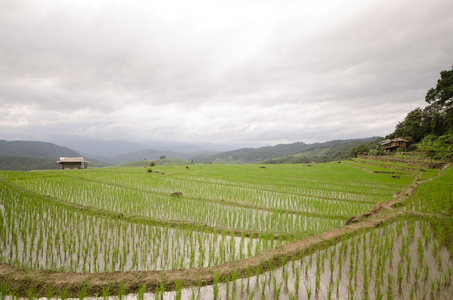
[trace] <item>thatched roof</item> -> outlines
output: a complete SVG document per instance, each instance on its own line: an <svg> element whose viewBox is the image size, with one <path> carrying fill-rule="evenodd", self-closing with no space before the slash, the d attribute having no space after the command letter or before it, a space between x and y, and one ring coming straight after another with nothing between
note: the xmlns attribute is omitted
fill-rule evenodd
<svg viewBox="0 0 453 300"><path fill-rule="evenodd" d="M389 144L393 142L398 142L400 141L405 142L409 142L408 140L400 138L396 138L391 140L389 139L385 140L379 143L382 145L386 145Z"/></svg>

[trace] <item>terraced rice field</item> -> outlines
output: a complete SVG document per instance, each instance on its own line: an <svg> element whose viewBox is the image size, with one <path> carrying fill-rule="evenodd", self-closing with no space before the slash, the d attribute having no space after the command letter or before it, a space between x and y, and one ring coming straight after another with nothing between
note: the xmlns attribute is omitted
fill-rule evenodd
<svg viewBox="0 0 453 300"><path fill-rule="evenodd" d="M0 295L40 296L66 298L99 295L119 297L130 293L134 297L181 299L235 299L363 298L375 299L437 297L451 295L452 254L451 233L452 197L436 206L437 198L451 197L452 170L444 170L443 175L420 186L417 194L406 199L404 189L437 175L439 171L399 166L383 166L364 161L348 161L340 163L301 165L193 165L156 166L151 173L145 168L113 168L59 171L0 172L0 283ZM346 225L347 220L373 210L377 205L394 201L408 204L396 209L386 208L378 214L372 213L370 221L355 218L352 225ZM427 201L424 192L433 196Z"/></svg>

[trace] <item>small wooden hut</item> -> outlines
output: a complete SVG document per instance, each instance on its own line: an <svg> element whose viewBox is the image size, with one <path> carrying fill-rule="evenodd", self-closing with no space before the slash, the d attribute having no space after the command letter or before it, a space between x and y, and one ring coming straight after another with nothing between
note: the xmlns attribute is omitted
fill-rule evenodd
<svg viewBox="0 0 453 300"><path fill-rule="evenodd" d="M61 169L86 169L88 164L89 163L83 159L85 158L81 157L60 157L60 160L56 162L59 163L61 165Z"/></svg>
<svg viewBox="0 0 453 300"><path fill-rule="evenodd" d="M380 143L383 147L384 152L394 152L398 150L398 149L402 149L402 151L405 151L407 148L407 143L410 141L400 138L390 140L390 139L385 140Z"/></svg>

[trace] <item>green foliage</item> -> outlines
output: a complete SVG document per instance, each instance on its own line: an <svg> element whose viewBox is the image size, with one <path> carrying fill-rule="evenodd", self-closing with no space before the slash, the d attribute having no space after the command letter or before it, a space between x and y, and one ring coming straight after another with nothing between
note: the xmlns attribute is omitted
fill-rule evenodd
<svg viewBox="0 0 453 300"><path fill-rule="evenodd" d="M453 133L445 135L439 137L433 134L428 135L424 137L422 141L416 147L420 150L424 150L426 151L433 150L437 152L442 152L446 153L453 152Z"/></svg>
<svg viewBox="0 0 453 300"><path fill-rule="evenodd" d="M416 108L416 109L408 113L404 120L396 125L396 129L392 135L392 138L397 137L402 137L412 142L416 142L420 141L423 137L426 131L422 127L422 118L423 112L421 108Z"/></svg>
<svg viewBox="0 0 453 300"><path fill-rule="evenodd" d="M427 93L425 98L426 102L431 103L437 103L442 106L448 107L452 107L453 101L453 66L451 70L445 70L440 72L441 78L437 82L436 87L429 89Z"/></svg>
<svg viewBox="0 0 453 300"><path fill-rule="evenodd" d="M153 161L152 160L149 164L149 166L153 167L154 165L155 167L155 162Z"/></svg>
<svg viewBox="0 0 453 300"><path fill-rule="evenodd" d="M356 157L358 156L356 155L361 155L366 154L370 152L370 146L368 144L364 143L363 143L358 146L352 149L351 152L351 156Z"/></svg>
<svg viewBox="0 0 453 300"><path fill-rule="evenodd" d="M448 120L450 118L449 113L437 104L433 104L423 109L418 108L408 113L404 120L398 123L394 132L385 138L394 138L399 137L407 139L412 143L419 143L426 135L433 135L440 136L452 131L452 128Z"/></svg>
<svg viewBox="0 0 453 300"><path fill-rule="evenodd" d="M438 81L436 87L428 90L425 99L430 105L423 109L418 108L408 113L405 119L397 124L394 132L386 137L389 138L401 137L409 140L413 143L419 143L425 136L430 135L442 136L453 132L453 66L451 70L447 70L440 72L441 77Z"/></svg>

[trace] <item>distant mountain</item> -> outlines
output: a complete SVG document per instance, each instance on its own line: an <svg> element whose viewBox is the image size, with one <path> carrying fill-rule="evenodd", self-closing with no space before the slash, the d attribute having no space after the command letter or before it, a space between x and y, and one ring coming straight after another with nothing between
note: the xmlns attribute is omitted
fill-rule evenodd
<svg viewBox="0 0 453 300"><path fill-rule="evenodd" d="M18 156L0 156L0 170L15 170L24 171L37 170L56 169L60 169L60 165L53 159L42 158L38 157Z"/></svg>
<svg viewBox="0 0 453 300"><path fill-rule="evenodd" d="M54 160L58 160L62 156L72 157L76 157L81 156L79 153L71 149L46 142L32 141L12 141L0 140L0 156L23 156L43 158Z"/></svg>
<svg viewBox="0 0 453 300"><path fill-rule="evenodd" d="M246 163L266 162L273 163L288 163L312 161L320 161L340 159L344 159L349 155L351 148L355 147L364 142L370 142L376 139L376 136L371 138L347 140L335 140L322 143L306 144L301 142L256 148L245 148L223 152L208 151L178 152L160 149L148 148L119 155L111 156L96 156L92 153L100 153L104 154L122 150L130 149L143 146L138 144L123 142L97 142L85 144L79 144L80 148L89 147L84 149L92 151L89 153L80 153L68 148L45 142L27 141L8 141L0 140L0 156L8 156L35 157L48 159L56 161L62 156L84 156L86 160L93 162L113 164L122 164L133 161L148 160L159 160L163 155L167 158L178 158L192 160L197 162ZM201 147L179 144L172 145L182 150L199 150L205 148ZM111 147L119 147L117 150L108 152L108 144ZM31 162L31 160L22 160L23 163ZM92 145L99 145L97 148ZM94 148L90 148L91 144Z"/></svg>
<svg viewBox="0 0 453 300"><path fill-rule="evenodd" d="M211 156L208 158L212 160L219 159L228 161L249 162L257 162L269 159L288 155L300 152L311 146L302 142L296 142L298 143L286 144L280 144L273 146L268 146L257 148L244 148L236 150L225 152Z"/></svg>
<svg viewBox="0 0 453 300"><path fill-rule="evenodd" d="M71 140L69 141L63 141L62 143L70 148L75 150L87 156L102 158L105 157L111 157L123 154L137 151L145 149L151 147L145 144L132 142L122 141L112 141L90 140Z"/></svg>
<svg viewBox="0 0 453 300"><path fill-rule="evenodd" d="M316 143L312 144L306 149L298 153L287 156L277 157L263 162L265 163L300 163L317 162L315 163L337 160L342 160L350 157L351 149L363 143L366 143L372 147L376 146L378 137L370 137L370 138L342 140L336 140L323 143Z"/></svg>
<svg viewBox="0 0 453 300"><path fill-rule="evenodd" d="M173 142L154 141L140 142L116 141L88 140L64 140L60 142L68 147L77 151L85 156L93 157L99 160L111 161L115 157L119 157L123 155L128 155L132 153L143 151L147 151L151 149L158 152L189 153L210 152L216 153L241 148L235 146L211 144L207 143L196 143L192 144ZM152 157L149 153L147 156Z"/></svg>
<svg viewBox="0 0 453 300"><path fill-rule="evenodd" d="M190 153L184 153L168 151L161 151L153 149L147 149L125 154L112 157L104 157L103 161L114 164L122 164L128 162L140 160L159 160L161 156L165 156L167 158L181 158L190 160L194 159L198 159L216 154L219 152L209 151L202 151Z"/></svg>
<svg viewBox="0 0 453 300"><path fill-rule="evenodd" d="M257 148L246 148L225 152L208 157L204 157L205 162L216 162L243 163L249 163L267 161L274 159L279 159L291 156L325 156L334 155L340 152L348 152L349 154L350 149L364 142L369 142L375 140L376 136L370 138L343 140L335 140L322 143L307 144L300 142L288 144L280 144L273 146L269 146Z"/></svg>

